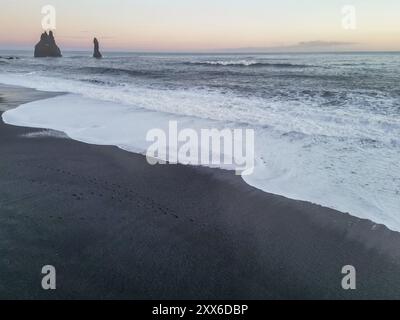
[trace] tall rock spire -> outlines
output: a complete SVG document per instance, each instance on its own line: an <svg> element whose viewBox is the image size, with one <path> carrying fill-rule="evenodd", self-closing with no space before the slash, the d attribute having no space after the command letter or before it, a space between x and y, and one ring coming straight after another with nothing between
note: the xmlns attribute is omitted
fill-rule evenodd
<svg viewBox="0 0 400 320"><path fill-rule="evenodd" d="M37 57L62 57L61 51L57 45L55 41L54 35L52 31L50 31L48 35L46 31L43 33L39 42L35 47L34 56Z"/></svg>
<svg viewBox="0 0 400 320"><path fill-rule="evenodd" d="M102 58L102 55L99 50L99 43L97 39L98 38L94 38L94 52L93 57L98 59Z"/></svg>

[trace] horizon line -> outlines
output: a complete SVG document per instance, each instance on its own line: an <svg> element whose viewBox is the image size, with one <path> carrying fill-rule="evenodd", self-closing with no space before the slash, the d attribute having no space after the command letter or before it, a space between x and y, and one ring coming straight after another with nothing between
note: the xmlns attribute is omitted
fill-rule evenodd
<svg viewBox="0 0 400 320"><path fill-rule="evenodd" d="M316 51L306 51L302 50L296 51L291 50L291 51L232 51L228 49L224 50L209 50L189 51L182 50L178 51L168 50L132 50L122 49L120 50L117 49L113 50L100 50L104 53L121 53L144 54L219 54L232 55L261 54L329 54L352 53L400 53L400 50L356 50ZM34 50L32 49L28 49L0 48L0 51L14 51L29 52ZM92 52L92 49L77 49L63 49L62 52Z"/></svg>

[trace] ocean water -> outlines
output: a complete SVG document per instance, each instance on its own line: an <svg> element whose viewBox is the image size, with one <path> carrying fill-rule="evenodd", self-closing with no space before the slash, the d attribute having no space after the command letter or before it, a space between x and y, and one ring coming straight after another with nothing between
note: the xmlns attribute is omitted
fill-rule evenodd
<svg viewBox="0 0 400 320"><path fill-rule="evenodd" d="M242 177L247 183L265 191L326 206L383 224L394 230L400 231L400 53L390 53L224 55L176 54L106 54L103 60L92 59L88 53L65 53L62 59L32 59L29 53L10 53L20 58L11 60L0 59L0 83L19 85L47 91L59 91L69 93L64 96L28 104L4 114L2 119L13 124L62 130L75 139L90 143L117 145L125 150L144 153L147 146L145 140L147 130L155 127L164 129L169 120L178 120L181 128L253 128L256 134L255 170L252 175Z"/></svg>

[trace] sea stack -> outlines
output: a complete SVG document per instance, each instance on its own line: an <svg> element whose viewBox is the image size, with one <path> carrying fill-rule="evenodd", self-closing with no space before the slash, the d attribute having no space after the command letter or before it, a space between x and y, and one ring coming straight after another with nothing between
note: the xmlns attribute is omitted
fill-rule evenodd
<svg viewBox="0 0 400 320"><path fill-rule="evenodd" d="M99 50L99 43L97 39L98 38L94 38L94 52L93 57L97 59L101 59L102 57L102 55Z"/></svg>
<svg viewBox="0 0 400 320"><path fill-rule="evenodd" d="M39 42L35 47L34 57L62 57L61 51L60 50L55 41L55 39L52 31L50 31L48 35L46 31L43 33Z"/></svg>

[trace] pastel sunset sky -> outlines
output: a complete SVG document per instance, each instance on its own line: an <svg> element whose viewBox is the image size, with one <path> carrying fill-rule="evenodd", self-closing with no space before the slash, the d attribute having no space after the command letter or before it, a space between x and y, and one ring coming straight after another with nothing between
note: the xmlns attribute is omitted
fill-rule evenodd
<svg viewBox="0 0 400 320"><path fill-rule="evenodd" d="M155 0L1 0L0 21L0 49L30 49L38 40L42 31L41 21L43 17L41 10L44 5L53 5L56 9L56 28L55 33L58 44L65 49L91 49L93 36L100 38L103 50L156 51L210 51L239 48L285 48L307 50L324 47L334 50L377 50L381 51L400 50L400 0L394 0ZM342 23L343 18L342 9L346 5L353 5L356 9L357 24L354 30L344 29Z"/></svg>

